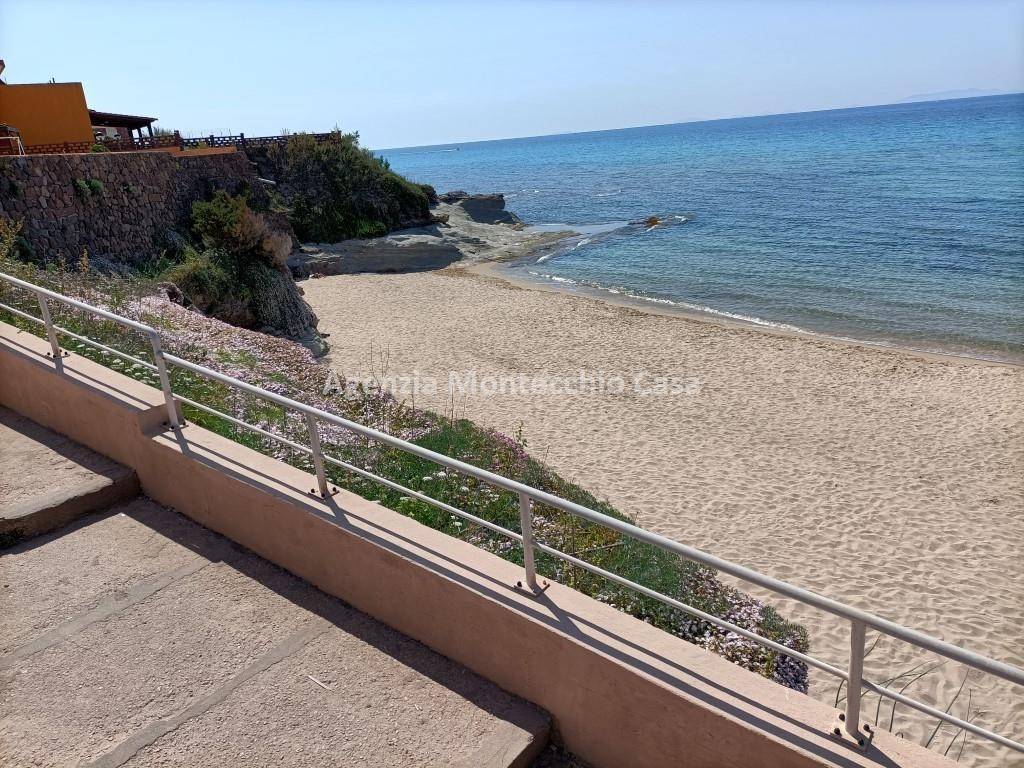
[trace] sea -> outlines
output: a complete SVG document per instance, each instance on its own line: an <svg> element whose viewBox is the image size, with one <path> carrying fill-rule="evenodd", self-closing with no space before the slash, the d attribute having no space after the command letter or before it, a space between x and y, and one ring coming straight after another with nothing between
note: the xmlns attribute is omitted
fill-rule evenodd
<svg viewBox="0 0 1024 768"><path fill-rule="evenodd" d="M509 209L538 229L572 228L580 234L510 266L521 277L565 289L758 325L886 345L1024 364L1024 93L666 125L381 151L394 170L440 191L503 192Z"/></svg>

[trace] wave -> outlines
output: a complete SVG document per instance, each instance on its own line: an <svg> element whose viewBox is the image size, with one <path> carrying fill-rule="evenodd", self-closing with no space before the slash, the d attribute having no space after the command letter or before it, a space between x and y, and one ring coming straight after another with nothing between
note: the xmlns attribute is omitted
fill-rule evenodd
<svg viewBox="0 0 1024 768"><path fill-rule="evenodd" d="M537 264L545 262L558 255L564 255L592 242L592 238L584 238L566 249L562 249L546 253L537 258L535 262Z"/></svg>
<svg viewBox="0 0 1024 768"><path fill-rule="evenodd" d="M546 279L556 282L566 284L577 285L581 283L570 278L568 278L544 273L540 273L532 270L527 270L529 275Z"/></svg>
<svg viewBox="0 0 1024 768"><path fill-rule="evenodd" d="M529 275L565 285L573 285L608 294L625 296L631 299L719 317L768 328L800 333L812 333L805 329L789 324L714 308L709 306L665 298L646 295L625 289L614 288L585 280L577 280L570 278L532 270L528 270Z"/></svg>

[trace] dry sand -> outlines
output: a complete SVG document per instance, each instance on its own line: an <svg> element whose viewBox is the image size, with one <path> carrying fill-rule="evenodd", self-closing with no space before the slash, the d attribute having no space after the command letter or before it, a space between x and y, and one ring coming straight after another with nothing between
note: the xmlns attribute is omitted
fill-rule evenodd
<svg viewBox="0 0 1024 768"><path fill-rule="evenodd" d="M446 387L450 371L502 376L545 374L574 378L581 371L697 379L697 393L662 396L623 393L471 395L456 404L467 417L510 433L521 426L532 453L661 534L999 659L1024 667L1024 369L936 358L641 311L586 297L515 286L475 267L411 274L341 276L305 281L306 296L331 336L331 364L339 373L361 376L381 371L383 351L389 375L418 373L441 380L441 392L417 396L416 405L446 411L451 404ZM1024 741L1024 689L973 672L952 712L964 717L969 694L977 723ZM824 613L774 599L781 611L808 627L814 655L846 668L849 625ZM879 681L933 658L898 641L882 639L866 661L868 676ZM965 669L950 662L912 685L905 693L945 709L959 687ZM964 765L1022 765L1021 756L971 736L963 753ZM894 728L921 742L933 729L899 708ZM812 695L832 702L837 681L812 671ZM942 752L956 731L944 727L932 743ZM886 704L879 724L889 724Z"/></svg>

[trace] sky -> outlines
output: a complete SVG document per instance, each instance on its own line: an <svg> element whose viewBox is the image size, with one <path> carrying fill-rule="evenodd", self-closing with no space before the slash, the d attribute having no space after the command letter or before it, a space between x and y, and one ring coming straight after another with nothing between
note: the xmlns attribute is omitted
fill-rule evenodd
<svg viewBox="0 0 1024 768"><path fill-rule="evenodd" d="M208 2L0 0L0 57L6 61L6 82L82 81L90 108L159 117L159 125L190 135L224 134L277 135L283 130L320 132L338 128L359 131L364 146L386 148L582 131L890 103L918 94L967 89L1024 91L1024 0L940 2L841 0L678 2L514 2L501 0L349 3L299 0Z"/></svg>

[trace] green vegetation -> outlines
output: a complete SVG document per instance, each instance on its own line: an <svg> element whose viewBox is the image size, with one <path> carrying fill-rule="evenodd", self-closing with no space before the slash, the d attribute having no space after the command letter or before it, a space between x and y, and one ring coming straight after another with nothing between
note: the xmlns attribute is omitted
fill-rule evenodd
<svg viewBox="0 0 1024 768"><path fill-rule="evenodd" d="M24 224L23 220L13 220L0 217L0 256L6 256L26 262L36 262L36 252L21 233Z"/></svg>
<svg viewBox="0 0 1024 768"><path fill-rule="evenodd" d="M73 182L76 195L81 199L86 200L90 198L94 195L98 195L102 194L104 187L103 183L96 179L86 179L76 178Z"/></svg>
<svg viewBox="0 0 1024 768"><path fill-rule="evenodd" d="M154 307L141 299L153 292L151 283L62 270L54 266L42 269L8 259L0 261L0 269L161 328L165 348L173 353L411 441L419 445L531 485L622 520L629 518L529 455L522 436L511 438L450 414L444 416L411 408L377 387L346 384L333 394L322 394L328 369L313 362L303 348L258 334L218 332L213 344L210 328L197 332L195 323L168 311L156 316ZM809 649L805 629L784 619L770 607L722 583L711 570L540 503L534 509L535 531L538 541L800 651ZM518 496L330 425L322 425L321 433L325 454L513 531L519 531ZM795 689L807 690L807 669L802 664L543 553L538 553L537 566L541 576L564 583L664 630L716 652L741 665ZM409 492L391 489L342 467L328 465L331 482L424 523L521 565L522 549L516 542L421 500ZM176 393L295 441L309 444L303 416L180 369L171 369ZM127 361L67 338L67 348L150 385L159 386L155 374L140 363L151 359L146 340L126 328L50 303L55 323L131 355ZM312 472L309 455L197 409L185 407L186 419L259 451ZM217 268L218 260L233 258L227 245L239 235L231 225L244 210L229 198L198 210L197 229L219 247L196 253ZM0 301L36 313L31 295L0 285ZM210 291L219 290L220 274L205 275L206 263L194 268ZM0 311L0 319L41 335L41 327Z"/></svg>
<svg viewBox="0 0 1024 768"><path fill-rule="evenodd" d="M233 300L239 301L243 306L247 305L250 297L248 287L241 283L237 276L230 271L232 259L225 251L211 250L201 252L189 247L184 251L184 261L170 268L163 274L163 278L175 284L191 304L195 306L205 313L220 317L228 314L226 303Z"/></svg>
<svg viewBox="0 0 1024 768"><path fill-rule="evenodd" d="M382 235L394 229L426 222L430 219L428 192L425 187L410 182L391 170L387 162L358 144L358 134L337 131L329 140L319 140L307 134L293 134L285 145L246 150L259 167L261 175L274 179L299 240L325 242L333 242L354 237L370 237Z"/></svg>
<svg viewBox="0 0 1024 768"><path fill-rule="evenodd" d="M291 247L291 238L286 234L273 231L268 225L262 215L251 210L244 195L233 196L220 189L210 200L193 202L190 237L178 241L148 270L149 274L176 285L188 303L205 313L241 327L254 327L259 321L255 298L268 284L268 273L283 266Z"/></svg>

